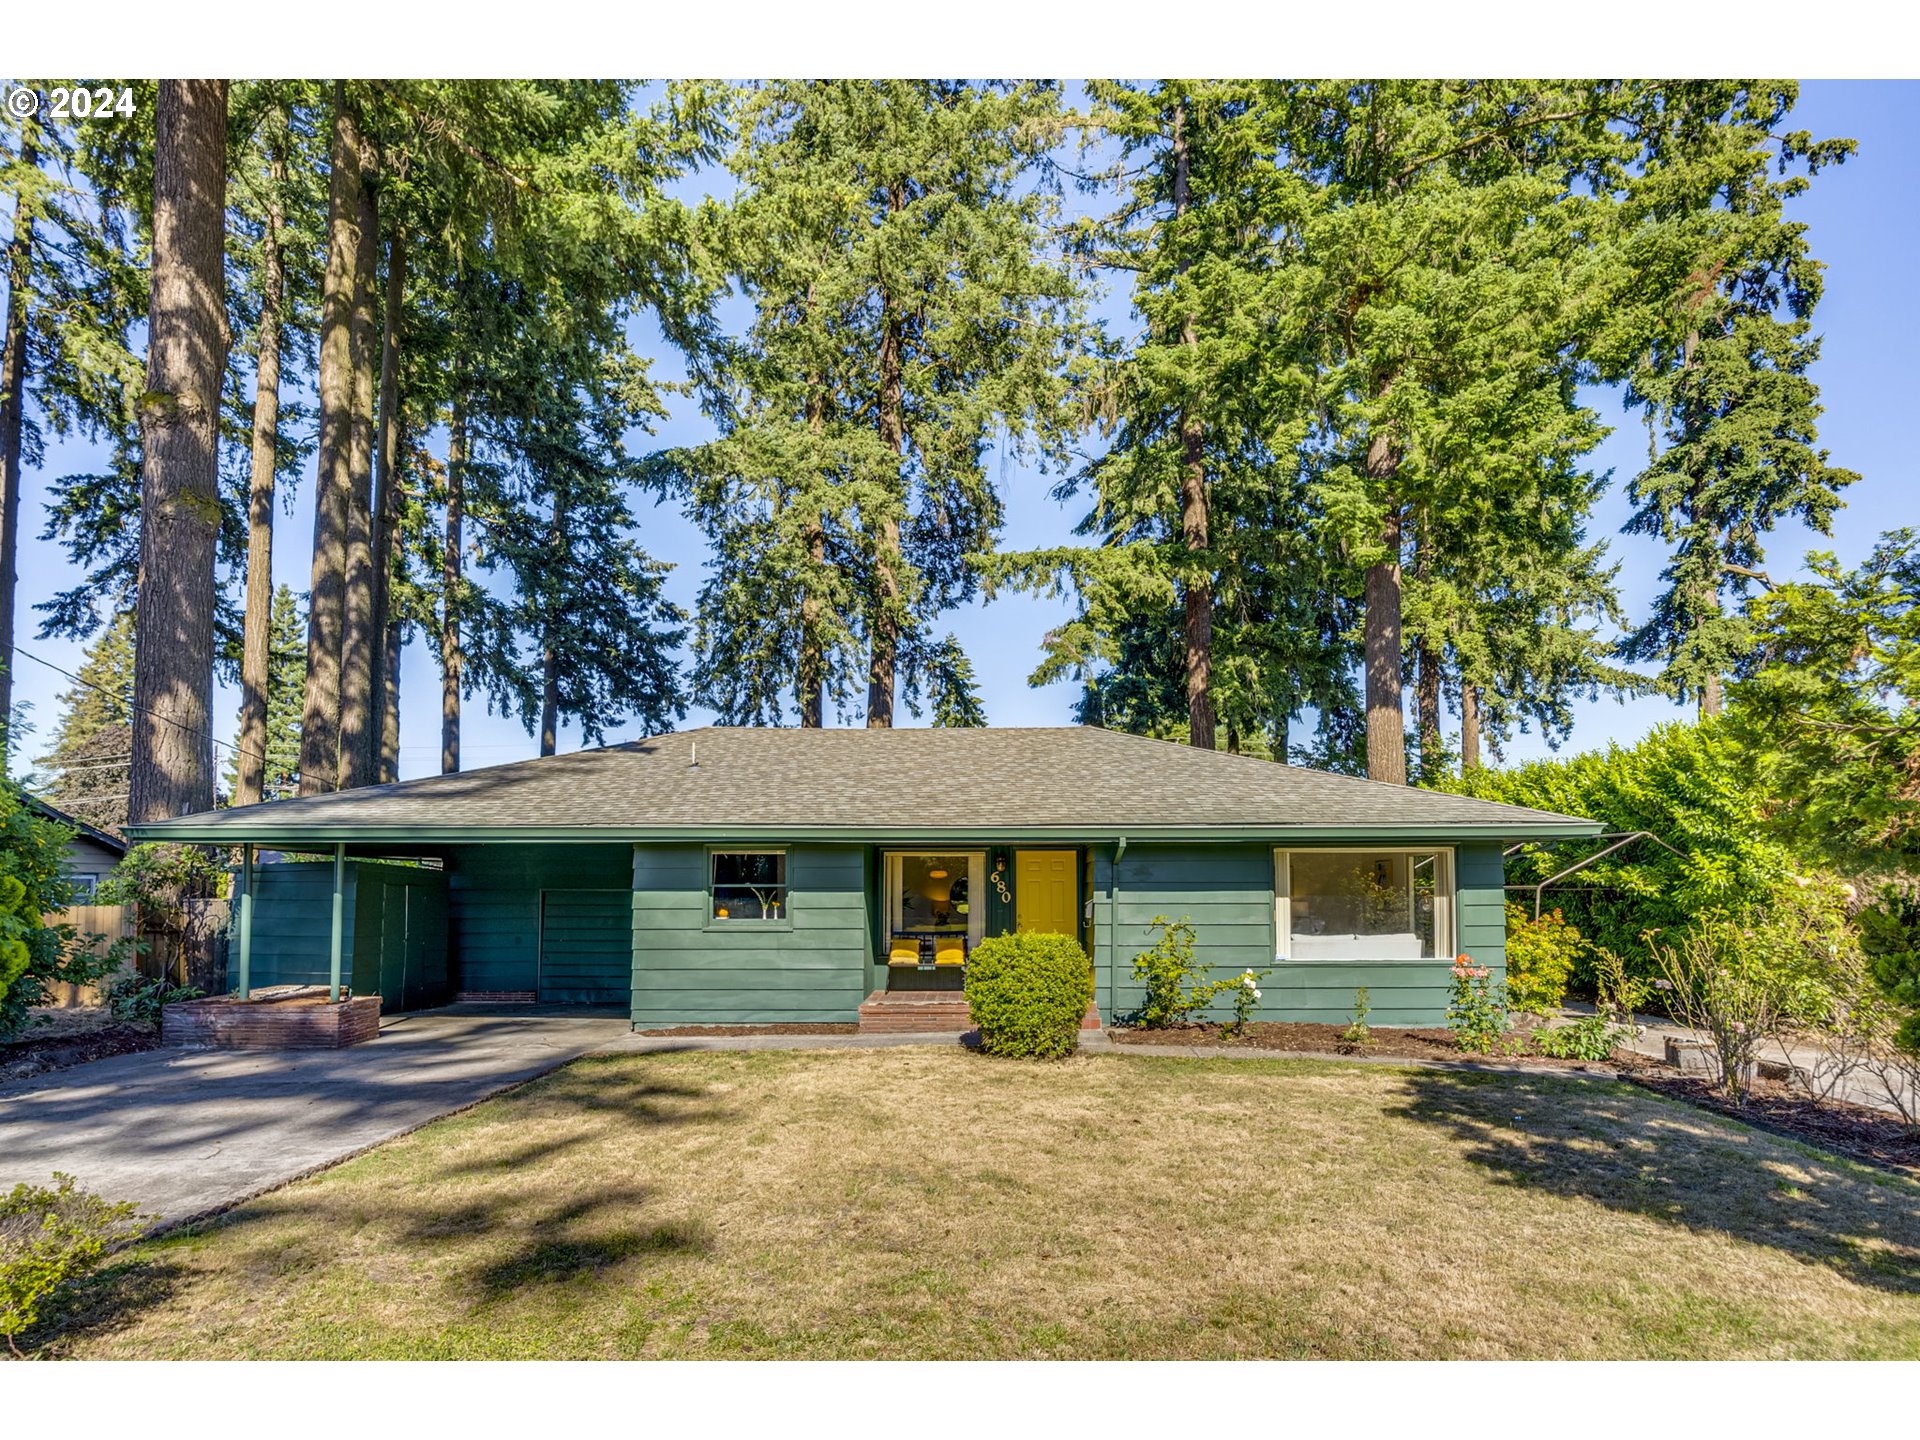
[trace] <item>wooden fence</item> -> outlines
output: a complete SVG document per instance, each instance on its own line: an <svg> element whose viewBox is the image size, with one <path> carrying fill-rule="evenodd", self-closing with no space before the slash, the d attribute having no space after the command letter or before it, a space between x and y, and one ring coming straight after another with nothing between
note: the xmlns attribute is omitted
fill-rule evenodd
<svg viewBox="0 0 1920 1440"><path fill-rule="evenodd" d="M132 935L132 915L129 907L109 905L83 905L71 907L54 917L54 923L70 924L80 936L95 936L92 947L96 953L102 952L114 941ZM116 976L108 975L95 985L80 986L61 984L50 987L49 1004L65 1008L104 1004L104 989Z"/></svg>

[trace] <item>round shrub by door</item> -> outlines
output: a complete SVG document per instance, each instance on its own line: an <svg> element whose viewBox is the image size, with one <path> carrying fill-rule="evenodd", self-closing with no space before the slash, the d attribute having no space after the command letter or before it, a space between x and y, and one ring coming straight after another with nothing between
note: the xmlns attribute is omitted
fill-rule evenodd
<svg viewBox="0 0 1920 1440"><path fill-rule="evenodd" d="M983 1050L999 1056L1063 1057L1077 1050L1080 1026L1093 993L1092 965L1085 951L1069 936L1047 933L1021 933L988 938L970 952L965 987L971 1018L980 1029Z"/></svg>

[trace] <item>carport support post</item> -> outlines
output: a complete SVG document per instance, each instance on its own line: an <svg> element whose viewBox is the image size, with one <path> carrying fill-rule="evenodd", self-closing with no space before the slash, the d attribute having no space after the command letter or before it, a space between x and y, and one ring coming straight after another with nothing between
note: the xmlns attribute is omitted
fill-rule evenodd
<svg viewBox="0 0 1920 1440"><path fill-rule="evenodd" d="M254 863L254 846L249 842L242 847L241 886L239 920L239 965L238 998L244 1001L250 998Z"/></svg>
<svg viewBox="0 0 1920 1440"><path fill-rule="evenodd" d="M345 844L341 842L335 849L332 885L329 999L333 1002L339 1002L341 990L344 869Z"/></svg>

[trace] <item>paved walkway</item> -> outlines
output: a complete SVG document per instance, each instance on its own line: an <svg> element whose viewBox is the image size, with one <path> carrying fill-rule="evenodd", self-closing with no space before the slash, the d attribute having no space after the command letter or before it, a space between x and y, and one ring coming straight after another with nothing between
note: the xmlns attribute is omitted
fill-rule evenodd
<svg viewBox="0 0 1920 1440"><path fill-rule="evenodd" d="M130 1200L168 1225L230 1206L552 1069L629 1033L626 1015L506 1016L456 1008L390 1019L375 1041L340 1051L217 1051L166 1049L114 1057L0 1088L0 1191L22 1181L45 1184L54 1170L72 1173L82 1186L113 1200Z"/></svg>

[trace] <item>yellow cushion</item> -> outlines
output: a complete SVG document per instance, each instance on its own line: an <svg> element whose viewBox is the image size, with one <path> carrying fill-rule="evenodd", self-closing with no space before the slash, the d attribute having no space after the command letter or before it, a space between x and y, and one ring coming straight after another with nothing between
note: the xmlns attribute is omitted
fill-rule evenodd
<svg viewBox="0 0 1920 1440"><path fill-rule="evenodd" d="M912 966L920 963L920 946L917 940L911 939L895 938L891 944L888 964L899 966Z"/></svg>
<svg viewBox="0 0 1920 1440"><path fill-rule="evenodd" d="M936 965L964 965L965 949L963 942L956 940L941 940L936 942Z"/></svg>

